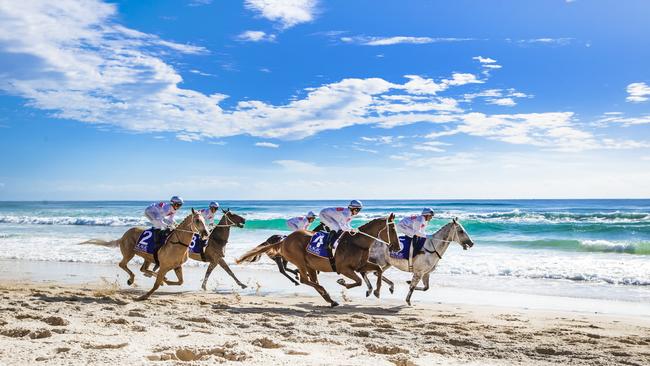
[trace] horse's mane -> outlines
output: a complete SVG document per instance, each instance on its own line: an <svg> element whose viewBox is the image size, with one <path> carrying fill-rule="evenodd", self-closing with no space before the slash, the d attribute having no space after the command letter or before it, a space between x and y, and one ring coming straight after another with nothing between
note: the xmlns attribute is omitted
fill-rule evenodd
<svg viewBox="0 0 650 366"><path fill-rule="evenodd" d="M452 222L454 221L450 222L442 226L442 227L432 234L432 236L435 236L448 226L454 223Z"/></svg>
<svg viewBox="0 0 650 366"><path fill-rule="evenodd" d="M360 230L365 228L370 225L375 223L377 221L383 220L383 221L387 220L387 217L381 217L372 220L362 225L358 228Z"/></svg>

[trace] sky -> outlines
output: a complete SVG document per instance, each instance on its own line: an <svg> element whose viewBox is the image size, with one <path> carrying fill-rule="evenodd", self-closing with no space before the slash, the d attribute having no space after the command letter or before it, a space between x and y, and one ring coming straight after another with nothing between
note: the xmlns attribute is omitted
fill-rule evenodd
<svg viewBox="0 0 650 366"><path fill-rule="evenodd" d="M560 0L442 1L207 0L145 1L60 0L56 1L0 0L0 200L116 200L163 199L175 194L190 199L277 199L650 198L650 28L647 21L650 5L647 1Z"/></svg>

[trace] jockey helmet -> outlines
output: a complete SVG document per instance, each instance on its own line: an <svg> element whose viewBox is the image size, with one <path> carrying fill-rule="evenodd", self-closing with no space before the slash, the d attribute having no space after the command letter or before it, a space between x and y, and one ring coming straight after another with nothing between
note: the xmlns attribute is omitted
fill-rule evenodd
<svg viewBox="0 0 650 366"><path fill-rule="evenodd" d="M213 201L211 203L210 201L209 207L212 208L218 209L219 208L219 204L217 202Z"/></svg>
<svg viewBox="0 0 650 366"><path fill-rule="evenodd" d="M349 204L348 208L356 208L361 209L363 206L361 201L357 200L352 200Z"/></svg>
<svg viewBox="0 0 650 366"><path fill-rule="evenodd" d="M422 215L429 215L433 216L434 215L434 211L430 208L424 208L422 212Z"/></svg>
<svg viewBox="0 0 650 366"><path fill-rule="evenodd" d="M308 218L315 218L316 216L314 212L313 211L309 211L306 216Z"/></svg>
<svg viewBox="0 0 650 366"><path fill-rule="evenodd" d="M182 198L178 196L173 196L170 200L171 203L177 205L182 206L184 202Z"/></svg>

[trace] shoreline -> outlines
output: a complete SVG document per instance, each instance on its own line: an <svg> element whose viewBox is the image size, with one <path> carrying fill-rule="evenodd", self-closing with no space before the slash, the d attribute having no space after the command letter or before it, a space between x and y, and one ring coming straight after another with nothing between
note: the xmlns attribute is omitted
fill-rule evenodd
<svg viewBox="0 0 650 366"><path fill-rule="evenodd" d="M610 299L568 296L553 294L507 291L507 283L503 283L504 279L499 279L498 290L486 290L484 285L479 288L463 283L464 277L438 275L433 273L430 291L424 292L416 291L412 297L413 304L426 306L436 304L506 308L517 310L559 311L567 312L632 316L639 314L650 314L650 303L642 301L626 301ZM133 290L145 291L151 288L154 279L144 277L138 270L139 264L131 263L130 267L136 274L135 288L126 284L127 275L115 264L19 260L0 259L0 282L50 283L62 285L85 286L104 286L108 284L115 288L128 291ZM192 266L183 266L185 283L181 286L162 286L153 296L159 293L185 293L197 295L215 293L243 296L262 296L271 299L292 296L314 297L315 301L322 300L313 288L303 285L295 286L278 272L275 264L244 266L230 264L231 268L240 280L249 286L242 290L220 267L214 270L208 282L208 292L200 289L207 264L194 262ZM347 298L359 305L381 305L388 302L403 306L408 287L404 282L404 274L392 268L387 274L395 280L395 293L391 294L386 285L382 286L381 298L365 297L365 286L347 290L334 282L339 276L331 273L321 274L319 278L322 284L335 299ZM375 276L370 276L373 287ZM509 281L522 281L517 278ZM168 276L175 277L171 271ZM477 276L476 280L485 280Z"/></svg>

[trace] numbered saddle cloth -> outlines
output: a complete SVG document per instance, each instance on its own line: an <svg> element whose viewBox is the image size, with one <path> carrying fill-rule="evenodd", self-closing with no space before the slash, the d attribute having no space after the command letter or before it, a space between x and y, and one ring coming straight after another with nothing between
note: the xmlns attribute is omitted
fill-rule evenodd
<svg viewBox="0 0 650 366"><path fill-rule="evenodd" d="M390 253L390 258L401 259L409 259L410 248L413 243L413 238L405 236L399 236L400 250L393 252L392 250ZM417 239L413 249L413 258L421 252L423 247L426 241L426 238L420 237L413 237Z"/></svg>
<svg viewBox="0 0 650 366"><path fill-rule="evenodd" d="M207 242L201 239L199 235L200 234L194 234L191 242L189 246L189 250L191 253L195 253L199 254L203 253Z"/></svg>
<svg viewBox="0 0 650 366"><path fill-rule="evenodd" d="M320 231L315 233L312 237L307 247L307 250L309 253L320 257L329 258L329 252L326 244L328 240L329 233Z"/></svg>
<svg viewBox="0 0 650 366"><path fill-rule="evenodd" d="M150 254L154 254L158 246L154 241L153 228L143 231L139 237L135 247L136 250L142 252Z"/></svg>

